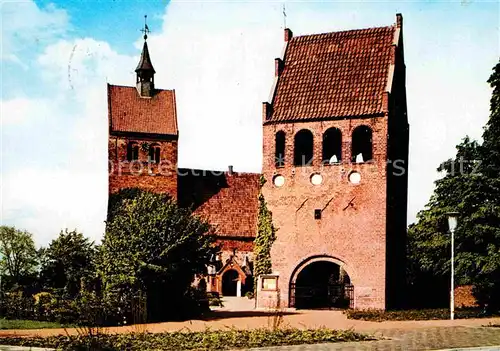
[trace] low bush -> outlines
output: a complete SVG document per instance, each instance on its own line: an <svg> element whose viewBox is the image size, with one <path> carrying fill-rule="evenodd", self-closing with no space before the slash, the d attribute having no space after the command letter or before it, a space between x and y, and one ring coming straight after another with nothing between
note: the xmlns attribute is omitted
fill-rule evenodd
<svg viewBox="0 0 500 351"><path fill-rule="evenodd" d="M223 307L223 303L222 300L218 294L217 295L213 294L214 295L210 294L211 295L208 295L209 306L214 306Z"/></svg>
<svg viewBox="0 0 500 351"><path fill-rule="evenodd" d="M274 330L267 329L239 330L235 329L231 330L217 331L208 330L201 332L180 332L162 333L100 334L94 335L62 336L43 338L39 337L29 338L2 338L2 344L35 347L51 347L60 350L88 350L88 349L105 351L120 350L138 351L155 350L221 350L290 345L355 341L374 340L372 337L356 333L350 330L345 331L326 329L327 328L306 330L291 328Z"/></svg>
<svg viewBox="0 0 500 351"><path fill-rule="evenodd" d="M35 307L35 300L30 296L25 296L22 291L13 291L2 294L4 295L0 299L0 316L10 319L34 319Z"/></svg>
<svg viewBox="0 0 500 351"><path fill-rule="evenodd" d="M252 291L248 291L245 295L245 297L247 297L249 299L253 299L254 297L254 293Z"/></svg>
<svg viewBox="0 0 500 351"><path fill-rule="evenodd" d="M398 321L407 320L443 320L451 318L449 309L431 309L409 310L400 310L388 311L372 309L360 310L351 309L343 311L349 319L353 319L369 321L378 321L378 322L394 320ZM466 309L459 309L455 311L455 319L479 318L490 317L494 315L485 313L484 310L477 308L468 308Z"/></svg>
<svg viewBox="0 0 500 351"><path fill-rule="evenodd" d="M61 296L47 292L42 292L31 296L26 296L21 292L11 292L4 294L4 298L0 300L0 317L9 320L21 320L30 321L49 322L61 325L91 325L116 324L115 320L111 318L103 318L103 316L113 316L113 309L107 306L101 298L93 293L84 291L73 299L66 296Z"/></svg>

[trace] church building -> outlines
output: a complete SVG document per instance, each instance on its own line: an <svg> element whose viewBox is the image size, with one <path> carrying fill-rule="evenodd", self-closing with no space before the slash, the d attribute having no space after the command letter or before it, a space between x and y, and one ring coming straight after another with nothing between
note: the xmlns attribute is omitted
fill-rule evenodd
<svg viewBox="0 0 500 351"><path fill-rule="evenodd" d="M230 166L226 172L177 168L178 132L175 91L155 88L155 73L145 35L142 53L136 72L136 87L108 85L109 149L109 193L114 193L124 188L136 187L169 194L182 206L193 208L195 213L205 218L215 227L222 252L208 272L206 289L228 296L242 296L256 287L257 307L334 308L390 308L399 306L404 295L409 131L407 115L403 39L403 18L399 13L393 26L298 36L293 36L291 29L285 29L282 56L275 59L275 78L269 101L263 103L261 115L263 128L263 159L262 174L238 173ZM272 274L253 277L253 244L257 230L260 191L264 197L276 228L276 239L271 249ZM261 176L266 180L261 189Z"/></svg>

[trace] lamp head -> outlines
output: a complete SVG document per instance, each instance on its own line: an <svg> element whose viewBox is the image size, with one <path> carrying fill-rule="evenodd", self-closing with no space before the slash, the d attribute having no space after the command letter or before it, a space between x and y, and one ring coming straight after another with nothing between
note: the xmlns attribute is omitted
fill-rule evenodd
<svg viewBox="0 0 500 351"><path fill-rule="evenodd" d="M454 232L457 226L458 218L458 212L449 212L447 213L446 213L448 221L448 225L450 232Z"/></svg>

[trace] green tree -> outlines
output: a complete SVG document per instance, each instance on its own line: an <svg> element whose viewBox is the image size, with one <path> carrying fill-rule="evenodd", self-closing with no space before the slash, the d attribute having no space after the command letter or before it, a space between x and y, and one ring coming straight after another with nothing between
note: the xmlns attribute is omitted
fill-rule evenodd
<svg viewBox="0 0 500 351"><path fill-rule="evenodd" d="M254 276L258 277L263 274L268 274L272 273L271 250L273 244L276 238L275 233L276 233L276 229L273 224L272 219L272 214L267 207L267 204L262 193L259 193L259 198L258 226L254 246L254 254L255 258L254 267ZM261 176L261 188L265 183L265 179Z"/></svg>
<svg viewBox="0 0 500 351"><path fill-rule="evenodd" d="M8 226L0 226L0 274L6 275L13 287L22 285L26 278L31 277L36 273L38 258L38 254L31 233Z"/></svg>
<svg viewBox="0 0 500 351"><path fill-rule="evenodd" d="M212 255L218 251L212 229L209 224L192 214L190 210L179 208L169 196L133 189L127 189L110 197L106 231L102 245L99 269L106 298L117 302L122 311L129 311L133 308L130 304L138 294L146 293L148 303L149 319L177 318L183 313L183 309L188 308L186 295L196 274L205 274L207 265Z"/></svg>
<svg viewBox="0 0 500 351"><path fill-rule="evenodd" d="M47 248L43 250L42 254L41 273L41 280L45 288L53 289L60 294L73 299L80 291L83 284L91 282L95 275L95 260L96 248L93 242L80 233L75 230L69 232L67 228L65 231L61 231L58 237L51 242Z"/></svg>
<svg viewBox="0 0 500 351"><path fill-rule="evenodd" d="M500 167L500 84L500 62L494 67L494 71L488 81L493 90L490 102L490 117L483 133L482 156L482 172L492 179L499 181ZM498 183L496 183L492 190L497 190L491 195L498 195Z"/></svg>
<svg viewBox="0 0 500 351"><path fill-rule="evenodd" d="M425 209L417 215L418 222L409 228L409 260L414 273L418 270L449 278L450 270L450 239L446 219L446 212L459 211L459 221L455 234L455 260L457 284L471 284L475 286L475 293L480 303L495 311L500 309L500 233L500 158L500 142L498 138L500 127L500 64L495 67L489 82L493 89L491 104L491 115L483 135L483 145L466 138L457 147L456 157L443 163L438 169L446 174L436 182L435 191Z"/></svg>

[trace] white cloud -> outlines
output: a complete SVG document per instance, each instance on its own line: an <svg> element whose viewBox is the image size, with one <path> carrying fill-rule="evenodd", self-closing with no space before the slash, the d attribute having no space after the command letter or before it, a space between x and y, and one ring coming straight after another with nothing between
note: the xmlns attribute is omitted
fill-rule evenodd
<svg viewBox="0 0 500 351"><path fill-rule="evenodd" d="M0 3L2 22L2 47L0 59L14 62L26 67L26 63L21 56L29 51L33 51L43 47L50 40L59 35L65 33L68 28L68 16L65 10L57 8L51 3L44 8L39 8L35 2L30 0L12 1L7 0Z"/></svg>
<svg viewBox="0 0 500 351"><path fill-rule="evenodd" d="M47 47L37 60L45 85L51 87L50 96L36 99L19 98L2 102L3 130L4 163L15 163L4 174L2 192L2 220L34 232L38 244L45 244L57 235L61 228L76 228L95 240L100 238L104 230L103 222L106 214L107 192L107 108L106 79L124 84L135 78L121 67L135 67L137 58L120 55L111 49L107 43L87 38L72 40L61 40ZM38 161L34 165L27 162L8 162L14 149L25 157L31 158L38 154ZM18 143L25 135L28 143ZM68 80L68 66L72 74Z"/></svg>
<svg viewBox="0 0 500 351"><path fill-rule="evenodd" d="M134 81L134 71L136 63L136 59L125 55L120 55L111 48L108 43L101 41L97 41L91 38L83 38L71 40L61 40L47 47L39 57L38 62L41 67L41 73L48 84L59 84L59 89L63 91L68 90L73 90L72 94L77 98L81 98L86 99L85 94L82 90L92 89L97 88L96 84L103 84L107 80L115 82L118 84L126 84Z"/></svg>
<svg viewBox="0 0 500 351"><path fill-rule="evenodd" d="M2 214L5 218L16 217L17 225L35 234L37 244L44 244L55 238L61 229L66 228L72 229L76 228L94 240L99 240L103 232L103 215L106 211L106 198L102 196L96 198L95 193L107 193L107 183L100 173L94 170L86 172L75 172L70 169L59 169L56 167L47 169L34 168L36 169L25 168L17 170L3 177L2 206Z"/></svg>
<svg viewBox="0 0 500 351"><path fill-rule="evenodd" d="M31 99L24 97L20 97L0 102L0 118L2 127L5 127L15 125L25 125L34 119L46 118L50 114L49 110L49 106L46 105L42 99Z"/></svg>

